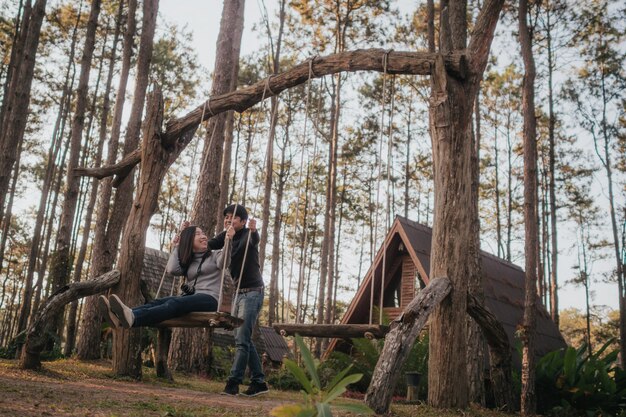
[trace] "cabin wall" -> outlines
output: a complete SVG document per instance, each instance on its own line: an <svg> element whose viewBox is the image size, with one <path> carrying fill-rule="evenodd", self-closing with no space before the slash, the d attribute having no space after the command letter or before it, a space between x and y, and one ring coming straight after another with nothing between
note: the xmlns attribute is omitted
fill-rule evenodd
<svg viewBox="0 0 626 417"><path fill-rule="evenodd" d="M389 320L393 320L397 318L411 301L413 300L416 294L416 267L408 253L402 256L401 274L400 307L385 307L384 311Z"/></svg>

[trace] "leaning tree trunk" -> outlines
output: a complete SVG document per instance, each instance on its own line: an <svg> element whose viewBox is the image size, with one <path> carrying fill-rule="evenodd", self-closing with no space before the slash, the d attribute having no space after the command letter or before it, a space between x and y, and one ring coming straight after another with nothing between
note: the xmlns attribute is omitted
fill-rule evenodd
<svg viewBox="0 0 626 417"><path fill-rule="evenodd" d="M32 8L28 7L25 11L20 35L15 46L20 48L15 55L16 62L14 65L15 71L12 75L6 98L2 107L3 118L0 122L0 207L4 207L15 162L18 149L21 148L28 115L32 83L41 27L45 14L46 0L37 0Z"/></svg>
<svg viewBox="0 0 626 417"><path fill-rule="evenodd" d="M388 411L396 385L400 376L400 370L411 352L415 340L426 323L431 313L449 294L452 289L451 281L445 277L432 279L427 287L420 291L417 297L413 299L398 318L391 323L391 329L385 338L384 346L373 373L371 381L366 394L365 403L378 414L384 414Z"/></svg>
<svg viewBox="0 0 626 417"><path fill-rule="evenodd" d="M198 185L191 212L191 222L201 226L207 235L211 236L222 227L216 222L221 216L223 207L218 206L221 197L221 191L220 182L228 182L230 161L223 157L225 133L233 130L233 112L225 112L211 118L207 126L207 134L203 151L201 168L198 180ZM232 91L236 88L239 56L243 31L245 0L225 0L220 25L220 31L218 36L216 56L211 95L218 95ZM198 371L208 371L193 365L205 363L204 357L193 356L193 352L202 352L202 349L191 349L184 347L191 345L203 345L210 343L208 331L204 329L174 329L172 333L169 361L174 369L191 372L193 367ZM206 115L212 115L213 109L208 104L204 110Z"/></svg>
<svg viewBox="0 0 626 417"><path fill-rule="evenodd" d="M40 355L44 348L47 342L47 336L52 329L53 320L65 307L69 303L83 297L96 293L101 292L111 287L120 280L120 273L116 269L93 280L71 284L60 288L49 298L39 311L27 330L26 335L25 343L22 348L22 353L20 359L20 367L23 369L39 369L41 365Z"/></svg>
<svg viewBox="0 0 626 417"><path fill-rule="evenodd" d="M98 18L100 11L101 0L92 0L83 53L81 61L81 68L77 90L76 107L71 132L69 160L67 164L67 171L63 206L60 219L59 228L56 240L56 249L51 258L50 271L48 279L52 285L52 290L56 291L68 283L71 274L72 264L70 250L71 238L79 191L80 179L74 175L74 170L78 165L80 156L84 125L85 111L87 107L89 77L90 73ZM63 315L59 314L54 320L51 328L52 332L62 332Z"/></svg>
<svg viewBox="0 0 626 417"><path fill-rule="evenodd" d="M193 136L194 131L184 134L172 149L164 147L160 138L163 113L162 93L156 88L149 98L146 118L143 125L142 158L138 190L124 230L124 237L120 252L118 267L122 278L119 285L113 289L127 305L136 305L141 303L140 277L141 269L136 265L142 265L145 249L146 236L150 221L157 208L161 184L168 169ZM137 378L141 377L140 330L136 329L115 329L114 334L113 369L116 374L131 376Z"/></svg>
<svg viewBox="0 0 626 417"><path fill-rule="evenodd" d="M524 167L524 209L525 231L525 293L523 323L521 327L520 336L522 343L522 361L521 380L522 384L521 399L521 414L525 416L534 415L536 410L535 375L535 359L534 355L536 312L536 294L538 243L537 216L537 164L536 121L534 99L535 65L532 50L532 36L527 23L528 4L526 0L520 0L518 13L519 27L519 37L525 70L523 81L522 100L524 123L523 129Z"/></svg>
<svg viewBox="0 0 626 417"><path fill-rule="evenodd" d="M111 165L115 163L118 151L122 114L124 107L128 78L131 65L134 38L136 30L136 21L135 17L137 4L136 0L129 0L122 56L122 65L117 91L110 136L108 146L107 164ZM111 268L117 253L117 239L114 243L107 238L107 226L109 222L110 203L112 191L112 178L105 178L100 185L99 198L97 209L97 218L94 235L90 276L92 278L99 276ZM84 303L77 354L79 359L87 360L100 358L101 318L97 304L96 296L86 298ZM122 15L124 2L120 2L117 18L116 29L122 24ZM114 72L114 65L108 71ZM101 127L105 131L106 124ZM112 65L114 61L108 61Z"/></svg>

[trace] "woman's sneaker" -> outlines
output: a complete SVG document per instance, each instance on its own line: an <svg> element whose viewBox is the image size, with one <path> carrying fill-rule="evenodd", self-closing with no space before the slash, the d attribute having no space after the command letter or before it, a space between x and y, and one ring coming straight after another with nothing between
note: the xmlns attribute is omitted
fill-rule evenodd
<svg viewBox="0 0 626 417"><path fill-rule="evenodd" d="M101 315L104 319L112 328L116 328L120 327L120 322L116 315L111 311L110 305L108 299L103 295L98 296L98 305Z"/></svg>
<svg viewBox="0 0 626 417"><path fill-rule="evenodd" d="M131 309L124 304L117 295L113 294L108 299L110 306L111 311L117 316L122 327L127 329L132 327L134 320L134 315Z"/></svg>
<svg viewBox="0 0 626 417"><path fill-rule="evenodd" d="M260 382L252 382L249 386L247 390L242 393L242 395L252 397L263 394L269 392L269 388L265 382L258 383Z"/></svg>

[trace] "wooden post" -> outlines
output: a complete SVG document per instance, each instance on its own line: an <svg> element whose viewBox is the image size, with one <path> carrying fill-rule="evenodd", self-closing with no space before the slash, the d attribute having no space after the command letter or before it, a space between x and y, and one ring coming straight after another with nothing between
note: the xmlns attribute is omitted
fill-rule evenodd
<svg viewBox="0 0 626 417"><path fill-rule="evenodd" d="M162 327L158 329L157 336L157 347L156 370L157 377L166 379L170 381L174 381L167 364L167 361L172 331L168 328Z"/></svg>

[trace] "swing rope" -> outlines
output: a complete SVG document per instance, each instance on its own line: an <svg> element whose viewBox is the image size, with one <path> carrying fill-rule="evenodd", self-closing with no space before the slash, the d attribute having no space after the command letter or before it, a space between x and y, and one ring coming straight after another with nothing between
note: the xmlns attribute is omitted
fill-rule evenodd
<svg viewBox="0 0 626 417"><path fill-rule="evenodd" d="M381 103L381 116L379 126L379 141L378 164L377 190L376 195L376 204L380 199L380 189L382 173L382 155L384 136L384 119L386 99L386 88L388 56L391 50L385 52L382 58L383 74L383 79ZM374 286L376 273L376 269L374 269L370 289L370 307L369 324L373 324ZM379 211L376 207L374 230L374 242L378 242L378 233L379 223L378 225ZM383 247L383 258L381 282L381 291L382 289L382 282L384 281L385 257L385 251ZM382 307L381 309L381 316L382 314Z"/></svg>
<svg viewBox="0 0 626 417"><path fill-rule="evenodd" d="M237 286L233 302L231 308L231 315L235 315L236 299L239 292L248 252L252 232L248 231L246 239L246 243L239 276L237 280ZM264 104L267 91L269 91L271 95L277 96L271 89L269 83L274 75L270 75L266 80L261 101L262 105ZM261 187L258 187L254 207L251 213L255 213L257 209L260 196ZM274 114L279 105L277 105L270 114L270 123L274 123ZM266 149L262 166L266 164L270 144ZM233 216L234 219L238 206L236 203ZM271 169L266 175L272 175ZM256 135L256 131L255 134L251 139L252 140ZM255 122L255 131L257 126ZM243 179L247 182L247 178Z"/></svg>
<svg viewBox="0 0 626 417"><path fill-rule="evenodd" d="M392 79L391 86L392 93L391 94L391 108L389 118L388 140L387 175L386 181L389 187L390 181L390 172L392 153L393 139L392 135L393 121L393 116L395 108L395 74ZM386 238L383 241L383 259L381 281L379 307L379 324L382 325L383 317L383 305L384 283L386 268ZM388 229L390 225L391 204L388 187L387 189L386 225L386 229Z"/></svg>
<svg viewBox="0 0 626 417"><path fill-rule="evenodd" d="M307 124L309 116L309 107L311 91L311 81L313 74L313 62L316 57L314 57L309 60L309 68L307 84L307 91L305 107L305 114L302 141L302 146L303 150L301 153L299 174L297 183L300 184L302 180L303 175L305 147L307 138ZM293 275L295 252L295 245L293 244L291 256L289 282L287 290L287 304L288 310L291 303L291 292ZM296 200L295 215L293 231L293 235L297 236L299 217L299 205L301 188L299 187L297 191ZM288 324L289 320L289 312L287 312L286 321ZM295 316L297 317L298 312L296 311ZM315 142L316 144L317 137L316 135ZM293 319L297 322L297 318Z"/></svg>

